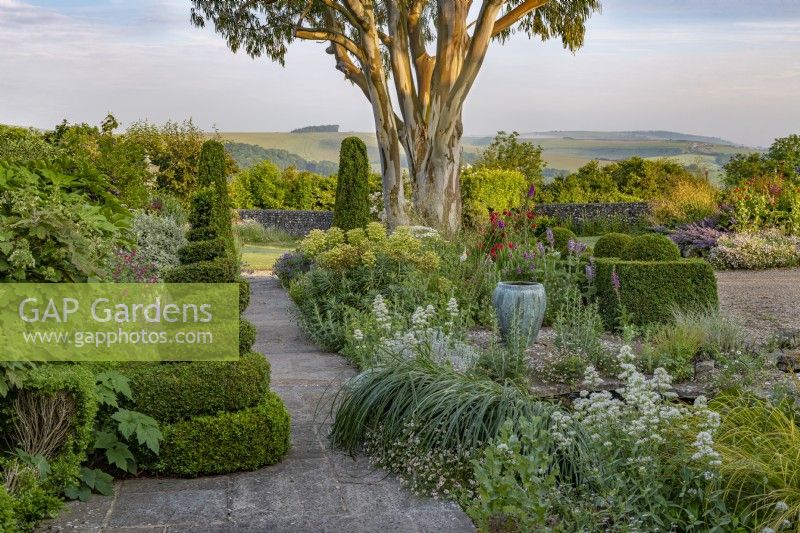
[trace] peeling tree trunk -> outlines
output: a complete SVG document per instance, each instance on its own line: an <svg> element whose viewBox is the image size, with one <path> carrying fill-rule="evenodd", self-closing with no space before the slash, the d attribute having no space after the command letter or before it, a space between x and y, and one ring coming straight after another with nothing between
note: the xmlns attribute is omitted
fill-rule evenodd
<svg viewBox="0 0 800 533"><path fill-rule="evenodd" d="M460 163L461 157L461 142L463 131L460 117L454 119L442 129L438 129L426 138L426 151L424 159L416 166L417 175L413 177L416 187L414 198L415 208L426 224L435 228L447 235L456 233L461 225Z"/></svg>
<svg viewBox="0 0 800 533"><path fill-rule="evenodd" d="M402 161L398 133L391 116L388 119L382 115L381 111L374 106L377 142L380 156L381 166L383 201L387 225L391 228L409 224L402 174Z"/></svg>

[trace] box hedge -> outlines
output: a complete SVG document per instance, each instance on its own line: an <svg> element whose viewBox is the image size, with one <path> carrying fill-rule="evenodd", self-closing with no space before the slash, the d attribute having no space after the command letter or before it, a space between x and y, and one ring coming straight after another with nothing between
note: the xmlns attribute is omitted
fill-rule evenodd
<svg viewBox="0 0 800 533"><path fill-rule="evenodd" d="M249 281L245 278L240 276L238 279L239 287L239 312L242 313L246 310L249 305L251 296L251 289Z"/></svg>
<svg viewBox="0 0 800 533"><path fill-rule="evenodd" d="M187 240L191 242L203 241L210 240L214 239L218 237L218 232L214 228L206 226L207 227L202 227L192 228L187 231L186 236Z"/></svg>
<svg viewBox="0 0 800 533"><path fill-rule="evenodd" d="M183 265L195 263L203 261L210 261L219 257L223 257L226 253L226 249L224 240L217 238L215 239L190 242L179 249L178 254L179 261Z"/></svg>
<svg viewBox="0 0 800 533"><path fill-rule="evenodd" d="M256 339L256 328L251 322L241 317L239 325L239 347L240 355L243 355L250 351Z"/></svg>
<svg viewBox="0 0 800 533"><path fill-rule="evenodd" d="M603 235L596 243L593 252L595 257L612 257L621 258L626 247L633 239L633 237L624 233L612 233L614 232Z"/></svg>
<svg viewBox="0 0 800 533"><path fill-rule="evenodd" d="M220 257L211 261L203 261L191 264L177 266L167 271L164 275L164 282L169 283L231 283L238 282L239 274L238 262L236 260L226 256L227 257Z"/></svg>
<svg viewBox="0 0 800 533"><path fill-rule="evenodd" d="M211 415L224 411L234 411L255 406L269 390L270 374L270 364L263 355L251 352L244 355L236 361L209 361L160 363L148 362L125 363L119 370L130 379L133 396L130 408L148 415L161 422L174 422L201 415Z"/></svg>
<svg viewBox="0 0 800 533"><path fill-rule="evenodd" d="M617 256L625 260L634 261L671 261L680 259L681 256L680 251L676 244L666 236L658 234L643 234L635 237L628 242L622 251L622 255Z"/></svg>
<svg viewBox="0 0 800 533"><path fill-rule="evenodd" d="M240 471L251 471L263 466L277 463L288 452L290 440L290 416L280 398L274 392L268 392L260 403L253 407L234 412L224 412L216 415L196 417L173 424L162 425L161 429L164 436L159 456L152 469L160 474L189 477L223 474Z"/></svg>
<svg viewBox="0 0 800 533"><path fill-rule="evenodd" d="M717 284L713 269L708 262L700 260L652 261L626 261L614 258L597 258L596 262L597 268L596 278L597 296L602 316L607 327L611 328L618 324L619 306L618 299L612 284L612 271L616 270L620 283L620 299L635 324L640 326L655 323L664 323L672 321L674 309L693 309L714 308L718 306Z"/></svg>

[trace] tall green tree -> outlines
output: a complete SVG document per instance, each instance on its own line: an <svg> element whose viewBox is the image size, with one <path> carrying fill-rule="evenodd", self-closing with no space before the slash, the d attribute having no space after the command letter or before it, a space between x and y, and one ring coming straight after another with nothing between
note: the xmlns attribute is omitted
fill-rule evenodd
<svg viewBox="0 0 800 533"><path fill-rule="evenodd" d="M370 220L369 203L369 164L365 142L357 137L348 137L342 141L340 153L339 171L335 202L333 225L342 229L347 230L366 226Z"/></svg>
<svg viewBox="0 0 800 533"><path fill-rule="evenodd" d="M474 164L475 167L492 169L513 170L520 172L526 178L528 185L532 184L539 188L544 184L543 170L546 162L542 159L542 147L527 141L520 141L518 132L507 133L503 131L499 131L491 143L481 154Z"/></svg>
<svg viewBox="0 0 800 533"><path fill-rule="evenodd" d="M328 42L326 52L333 56L335 67L364 94L372 108L381 162L384 206L390 226L408 222L402 174L401 145L413 184L415 210L431 225L450 232L457 229L462 221L459 177L463 128L462 109L491 43L503 43L515 32L543 39L560 38L565 48L574 51L583 46L586 20L601 6L599 0L483 0L475 6L471 0L387 0L379 2L368 0L192 0L191 20L198 27L210 22L234 52L242 48L252 57L264 56L283 64L290 45L297 39Z"/></svg>

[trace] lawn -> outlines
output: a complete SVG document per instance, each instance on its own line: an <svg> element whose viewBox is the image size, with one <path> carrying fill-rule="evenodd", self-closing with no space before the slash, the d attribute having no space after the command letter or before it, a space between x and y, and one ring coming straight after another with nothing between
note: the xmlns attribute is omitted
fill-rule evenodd
<svg viewBox="0 0 800 533"><path fill-rule="evenodd" d="M271 270L276 260L283 254L293 249L293 247L277 245L255 245L249 244L243 246L242 253L242 260L246 269L259 270Z"/></svg>

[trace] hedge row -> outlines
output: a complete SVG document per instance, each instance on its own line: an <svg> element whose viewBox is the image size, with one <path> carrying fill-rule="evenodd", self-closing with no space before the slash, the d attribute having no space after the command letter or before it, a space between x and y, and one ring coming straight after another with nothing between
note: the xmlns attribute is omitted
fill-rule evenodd
<svg viewBox="0 0 800 533"><path fill-rule="evenodd" d="M611 328L618 325L620 311L619 304L621 302L634 324L642 326L648 324L670 322L676 309L684 310L714 308L718 306L717 284L713 269L708 262L701 260L651 261L628 261L612 258L597 258L596 262L597 268L596 278L597 294L600 310L607 327ZM620 284L619 299L612 283L612 271L616 271Z"/></svg>
<svg viewBox="0 0 800 533"><path fill-rule="evenodd" d="M263 466L277 463L288 450L290 441L290 417L283 403L275 393L269 392L260 403L253 407L233 412L223 412L216 415L195 417L189 420L163 425L161 429L164 436L158 460L153 469L160 474L192 477L254 470Z"/></svg>
<svg viewBox="0 0 800 533"><path fill-rule="evenodd" d="M190 242L178 250L178 257L181 264L184 265L205 261L210 261L219 257L223 257L226 253L226 249L224 240L219 238L215 238L210 240L205 240Z"/></svg>
<svg viewBox="0 0 800 533"><path fill-rule="evenodd" d="M148 415L163 423L188 419L195 416L216 414L222 411L234 411L255 406L269 390L270 374L270 364L263 355L256 353L246 353L236 361L209 361L160 363L148 362L126 363L120 368L121 372L130 378L133 397L130 403L132 409Z"/></svg>

